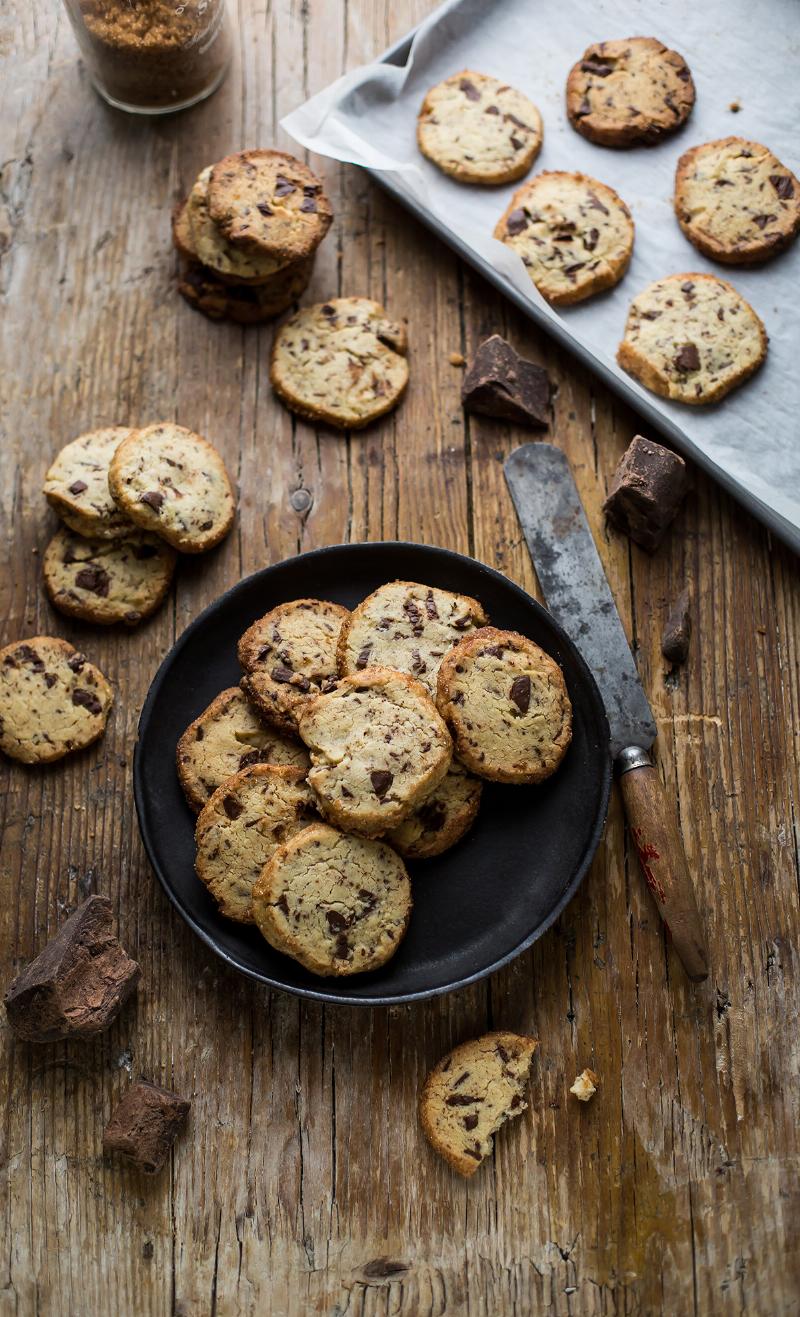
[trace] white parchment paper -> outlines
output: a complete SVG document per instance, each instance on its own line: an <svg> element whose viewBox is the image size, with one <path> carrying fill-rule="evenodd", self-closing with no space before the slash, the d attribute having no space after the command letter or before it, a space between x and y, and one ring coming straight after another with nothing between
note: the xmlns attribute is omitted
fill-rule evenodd
<svg viewBox="0 0 800 1317"><path fill-rule="evenodd" d="M377 62L353 70L285 118L282 124L298 142L315 152L381 172L435 223L451 231L538 308L538 316L560 321L570 335L631 388L633 402L644 397L665 418L673 441L717 475L760 517L800 552L800 243L762 268L722 267L706 260L682 235L671 205L677 157L692 145L733 134L766 143L785 164L800 174L800 0L551 0L449 0L420 25L403 66ZM415 142L416 116L426 88L465 67L510 81L537 103L544 119L544 145L533 169L578 169L612 185L629 204L636 224L635 248L629 272L615 289L576 307L551 310L535 290L519 258L490 235L515 186L484 189L451 181L420 155ZM613 359L632 297L650 281L673 272L712 272L730 280L761 315L771 339L767 361L755 377L715 407L689 408L650 395L620 370ZM656 147L618 151L591 145L570 127L564 108L564 88L569 68L592 41L652 34L681 51L691 68L697 92L697 103L686 129Z"/></svg>

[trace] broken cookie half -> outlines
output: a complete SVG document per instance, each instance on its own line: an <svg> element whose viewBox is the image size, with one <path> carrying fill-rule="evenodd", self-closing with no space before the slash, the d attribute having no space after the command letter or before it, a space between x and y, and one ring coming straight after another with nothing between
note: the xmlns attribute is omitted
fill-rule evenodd
<svg viewBox="0 0 800 1317"><path fill-rule="evenodd" d="M494 1133L509 1119L519 1115L528 1107L524 1095L537 1042L534 1038L509 1032L492 1032L462 1044L443 1058L429 1075L422 1090L419 1109L423 1131L434 1149L460 1174L470 1177L492 1150Z"/></svg>

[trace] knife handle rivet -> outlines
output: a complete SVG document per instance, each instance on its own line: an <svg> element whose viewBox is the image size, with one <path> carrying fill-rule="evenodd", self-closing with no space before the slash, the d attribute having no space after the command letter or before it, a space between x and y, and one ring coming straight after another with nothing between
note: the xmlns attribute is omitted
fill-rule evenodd
<svg viewBox="0 0 800 1317"><path fill-rule="evenodd" d="M621 751L616 758L614 766L618 777L632 770L643 767L652 767L652 762L647 751L637 746L628 746Z"/></svg>

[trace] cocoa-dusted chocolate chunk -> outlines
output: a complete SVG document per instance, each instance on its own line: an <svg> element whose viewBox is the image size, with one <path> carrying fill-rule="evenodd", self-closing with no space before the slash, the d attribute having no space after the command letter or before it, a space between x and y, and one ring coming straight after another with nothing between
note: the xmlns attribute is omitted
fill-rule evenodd
<svg viewBox="0 0 800 1317"><path fill-rule="evenodd" d="M462 385L462 402L465 410L523 424L546 427L549 422L550 384L547 371L519 356L507 341L495 334L480 344L466 373Z"/></svg>
<svg viewBox="0 0 800 1317"><path fill-rule="evenodd" d="M131 1085L113 1112L104 1132L102 1149L106 1153L117 1152L146 1174L157 1174L164 1165L177 1136L186 1121L191 1105L189 1101L170 1091L148 1081L141 1080Z"/></svg>
<svg viewBox="0 0 800 1317"><path fill-rule="evenodd" d="M687 659L691 634L691 618L689 608L689 593L687 587L678 596L668 616L662 635L661 647L663 656L673 664L681 664Z"/></svg>
<svg viewBox="0 0 800 1317"><path fill-rule="evenodd" d="M74 913L34 961L12 982L5 995L5 1003L9 1024L18 1037L31 1042L45 1042L96 1035L110 1025L138 984L141 969L127 954L112 931L112 907L107 898L92 894Z"/></svg>
<svg viewBox="0 0 800 1317"><path fill-rule="evenodd" d="M686 493L687 483L686 464L680 456L658 444L637 434L623 456L614 474L603 509L612 523L647 551L652 552L658 547L675 516Z"/></svg>

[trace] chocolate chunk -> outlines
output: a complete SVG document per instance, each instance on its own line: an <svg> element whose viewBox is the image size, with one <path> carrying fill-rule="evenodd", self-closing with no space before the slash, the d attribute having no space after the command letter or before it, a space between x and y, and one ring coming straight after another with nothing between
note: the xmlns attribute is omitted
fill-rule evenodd
<svg viewBox="0 0 800 1317"><path fill-rule="evenodd" d="M686 466L682 458L659 444L637 435L622 458L614 474L603 509L612 523L650 553L657 548L676 514L685 495L687 484Z"/></svg>
<svg viewBox="0 0 800 1317"><path fill-rule="evenodd" d="M100 701L96 694L83 688L76 688L72 693L71 699L74 706L80 707L84 707L91 713L98 716L102 711L102 706Z"/></svg>
<svg viewBox="0 0 800 1317"><path fill-rule="evenodd" d="M301 212L310 213L317 213L318 207L316 199L311 196L305 196L299 208Z"/></svg>
<svg viewBox="0 0 800 1317"><path fill-rule="evenodd" d="M114 1110L103 1135L103 1152L108 1153L117 1152L146 1174L156 1174L164 1166L177 1136L185 1122L192 1104L173 1092L146 1081L141 1080L132 1084Z"/></svg>
<svg viewBox="0 0 800 1317"><path fill-rule="evenodd" d="M394 775L387 770L374 770L369 774L373 789L378 798L382 800L385 796L394 779Z"/></svg>
<svg viewBox="0 0 800 1317"><path fill-rule="evenodd" d="M434 620L438 619L439 616L432 590L429 589L425 602L426 611L429 619Z"/></svg>
<svg viewBox="0 0 800 1317"><path fill-rule="evenodd" d="M447 1106L467 1106L476 1104L481 1100L479 1097L466 1094L450 1094L445 1100Z"/></svg>
<svg viewBox="0 0 800 1317"><path fill-rule="evenodd" d="M473 83L467 79L461 79L459 86L460 90L466 95L469 100L475 102L480 100L480 93Z"/></svg>
<svg viewBox="0 0 800 1317"><path fill-rule="evenodd" d="M127 999L135 991L140 975L140 968L126 953L112 931L112 907L107 898L92 894L69 918L58 933L12 983L5 994L5 1004L10 1026L19 1038L32 1042L47 1042L70 1038L90 1037L106 1029L116 1017Z"/></svg>
<svg viewBox="0 0 800 1317"><path fill-rule="evenodd" d="M496 1046L496 1050L501 1059L504 1064L508 1064L507 1063L509 1059L509 1055L506 1049L499 1042Z"/></svg>
<svg viewBox="0 0 800 1317"><path fill-rule="evenodd" d="M529 675L520 675L513 681L510 692L510 698L517 706L521 714L527 713L530 705L531 681Z"/></svg>
<svg viewBox="0 0 800 1317"><path fill-rule="evenodd" d="M350 947L346 934L342 931L338 936L336 942L334 952L335 957L339 959L346 959L349 957Z"/></svg>
<svg viewBox="0 0 800 1317"><path fill-rule="evenodd" d="M274 195L277 199L288 195L296 190L296 185L281 174L276 174L276 184L274 190Z"/></svg>
<svg viewBox="0 0 800 1317"><path fill-rule="evenodd" d="M596 193L590 190L588 204L590 208L598 210L606 215L610 214L607 208L600 200Z"/></svg>
<svg viewBox="0 0 800 1317"><path fill-rule="evenodd" d="M285 684L292 684L296 686L304 693L308 693L312 687L309 680L305 675L296 673L284 666L276 666L272 671L270 675L274 681Z"/></svg>
<svg viewBox="0 0 800 1317"><path fill-rule="evenodd" d="M674 359L674 364L677 369L683 372L697 370L700 366L700 357L696 345L689 343L681 346Z"/></svg>
<svg viewBox="0 0 800 1317"><path fill-rule="evenodd" d="M591 59L582 61L581 66L582 71L589 73L600 78L604 78L610 75L613 71L613 65Z"/></svg>
<svg viewBox="0 0 800 1317"><path fill-rule="evenodd" d="M370 654L372 649L372 644L366 644L361 650L356 661L356 668L362 670L368 666Z"/></svg>
<svg viewBox="0 0 800 1317"><path fill-rule="evenodd" d="M108 596L110 584L110 576L104 568L98 565L89 565L80 569L76 574L75 581L76 586L104 598Z"/></svg>
<svg viewBox="0 0 800 1317"><path fill-rule="evenodd" d="M447 819L447 811L445 805L439 800L425 802L417 811L418 817L425 831L433 833L441 831Z"/></svg>
<svg viewBox="0 0 800 1317"><path fill-rule="evenodd" d="M70 657L67 662L68 667L74 672L77 673L81 671L85 664L86 660L85 656L81 653L77 652Z"/></svg>
<svg viewBox="0 0 800 1317"><path fill-rule="evenodd" d="M229 819L234 820L238 818L243 813L243 805L232 795L228 795L224 797L222 802L224 811Z"/></svg>
<svg viewBox="0 0 800 1317"><path fill-rule="evenodd" d="M140 496L138 501L148 506L155 512L159 512L164 502L164 496L158 491L147 491Z"/></svg>
<svg viewBox="0 0 800 1317"><path fill-rule="evenodd" d="M463 1121L464 1127L468 1130L474 1129L478 1123L478 1117L477 1113L472 1113L464 1117Z"/></svg>
<svg viewBox="0 0 800 1317"><path fill-rule="evenodd" d="M352 921L337 910L328 910L326 913L326 919L331 932L339 932L348 928Z"/></svg>
<svg viewBox="0 0 800 1317"><path fill-rule="evenodd" d="M526 229L528 224L528 218L524 209L520 208L516 208L509 213L506 222L506 232L513 237Z"/></svg>
<svg viewBox="0 0 800 1317"><path fill-rule="evenodd" d="M549 422L550 386L547 371L519 356L507 341L499 335L494 335L480 344L464 377L462 385L462 402L465 410L519 423L538 426L547 426Z"/></svg>
<svg viewBox="0 0 800 1317"><path fill-rule="evenodd" d="M662 636L661 645L662 655L673 664L681 664L687 659L691 634L691 618L689 610L689 593L686 587L678 597L668 615Z"/></svg>
<svg viewBox="0 0 800 1317"><path fill-rule="evenodd" d="M774 175L770 175L769 180L772 184L781 199L790 199L794 194L794 189L792 180L789 176Z"/></svg>
<svg viewBox="0 0 800 1317"><path fill-rule="evenodd" d="M412 627L413 633L416 636L421 635L424 628L424 625L420 611L417 605L414 601L409 599L404 602L403 606L403 610L406 614Z"/></svg>
<svg viewBox="0 0 800 1317"><path fill-rule="evenodd" d="M44 662L39 654L29 645L24 644L19 646L14 652L14 657L19 661L28 664L36 672L40 672L44 671Z"/></svg>
<svg viewBox="0 0 800 1317"><path fill-rule="evenodd" d="M88 487L86 483L80 480L78 480L68 487L68 492L76 496L86 491Z"/></svg>
<svg viewBox="0 0 800 1317"><path fill-rule="evenodd" d="M274 213L268 204L264 202L258 202L256 208L263 217L270 217Z"/></svg>

